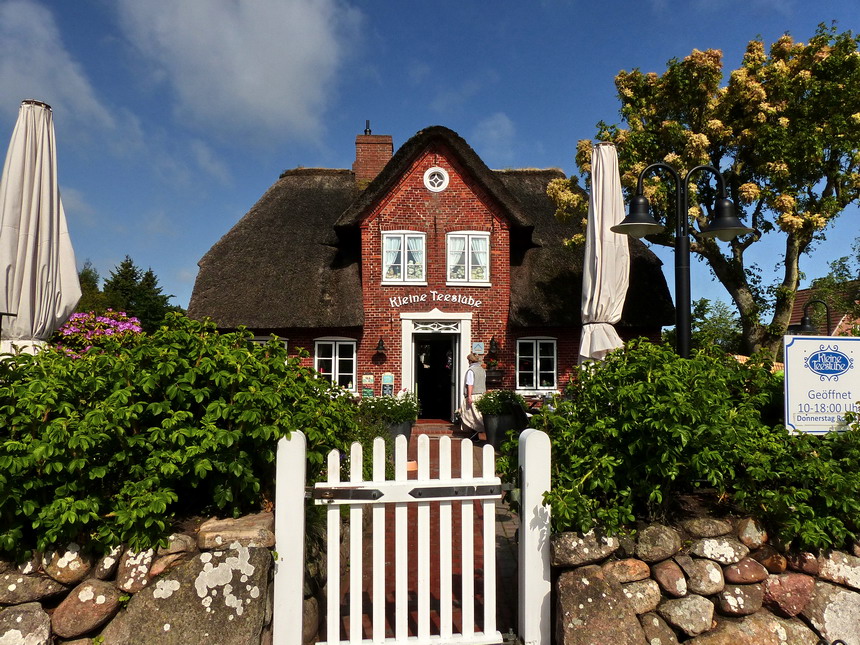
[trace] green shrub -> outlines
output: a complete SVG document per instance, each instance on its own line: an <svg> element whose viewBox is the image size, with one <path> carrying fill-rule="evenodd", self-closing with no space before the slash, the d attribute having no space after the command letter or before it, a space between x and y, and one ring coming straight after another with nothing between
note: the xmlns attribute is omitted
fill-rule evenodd
<svg viewBox="0 0 860 645"><path fill-rule="evenodd" d="M157 332L143 335L131 346L105 336L100 342L101 352L90 351L75 359L60 351L47 350L33 356L23 354L0 361L0 553L18 553L34 546L42 550L76 539L97 551L123 542L135 549L146 548L164 537L177 516L210 513L237 515L259 510L262 499L271 499L277 439L299 428L307 435L309 479L319 478L330 449L344 448L361 433L352 399L286 354L283 342L253 343L249 331L217 334L214 325L171 314Z"/></svg>
<svg viewBox="0 0 860 645"><path fill-rule="evenodd" d="M855 420L846 431L821 436L802 434L775 433L767 438L760 450L750 451L743 456L743 473L740 481L731 493L733 499L740 507L765 519L784 542L792 541L804 548L841 548L860 534L860 425Z"/></svg>
<svg viewBox="0 0 860 645"><path fill-rule="evenodd" d="M488 415L512 415L517 408L525 408L525 402L522 396L511 390L490 390L485 393L476 401L475 406L480 413Z"/></svg>
<svg viewBox="0 0 860 645"><path fill-rule="evenodd" d="M761 518L780 539L805 547L839 546L857 533L860 510L860 430L856 425L848 432L820 437L790 435L778 419L781 408L782 379L754 360L744 365L718 350L696 352L690 359L681 359L668 347L635 340L603 361L581 370L564 395L531 419L531 426L546 430L552 442L553 486L546 499L551 505L555 530L588 530L597 524L616 532L632 526L636 519L664 520L675 511L679 496L707 489L713 499ZM515 477L515 442L507 443L499 468L509 479Z"/></svg>
<svg viewBox="0 0 860 645"><path fill-rule="evenodd" d="M358 405L363 419L369 422L379 421L384 424L414 423L417 419L420 409L417 397L413 392L403 391L395 396L363 397Z"/></svg>

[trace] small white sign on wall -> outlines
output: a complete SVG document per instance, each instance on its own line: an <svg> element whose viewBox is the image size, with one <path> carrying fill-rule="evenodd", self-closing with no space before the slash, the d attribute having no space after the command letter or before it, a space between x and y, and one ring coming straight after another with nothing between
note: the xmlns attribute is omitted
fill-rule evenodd
<svg viewBox="0 0 860 645"><path fill-rule="evenodd" d="M820 336L784 336L785 385L785 424L791 430L818 434L846 429L845 413L860 411L858 404L860 400L860 338Z"/></svg>

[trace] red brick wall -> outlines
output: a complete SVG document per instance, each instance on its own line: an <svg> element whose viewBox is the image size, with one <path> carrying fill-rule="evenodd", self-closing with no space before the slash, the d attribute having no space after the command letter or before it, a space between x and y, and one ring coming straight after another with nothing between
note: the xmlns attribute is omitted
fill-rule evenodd
<svg viewBox="0 0 860 645"><path fill-rule="evenodd" d="M393 153L393 141L391 135L357 135L356 140L356 158L352 169L355 174L356 181L366 183L374 179L391 158Z"/></svg>
<svg viewBox="0 0 860 645"><path fill-rule="evenodd" d="M499 340L504 338L510 300L509 227L497 204L465 173L447 149L440 147L426 150L362 223L362 276L365 317L364 335L369 341L359 348L359 363L369 365L380 336L386 340L387 358L384 364L371 367L378 383L382 371L394 372L396 378L395 389L401 387L401 312L428 312L436 308L444 312L472 312L472 341L483 341L487 346L493 334ZM464 230L490 232L490 288L464 285L450 286L446 284L447 274L446 233ZM393 230L411 230L425 233L426 285L382 285L382 232ZM443 192L433 193L424 186L423 173L434 165L444 168L449 175L449 185ZM481 301L479 306L434 299L434 293ZM411 304L392 304L391 298L411 296L427 298ZM469 348L460 348L464 355Z"/></svg>

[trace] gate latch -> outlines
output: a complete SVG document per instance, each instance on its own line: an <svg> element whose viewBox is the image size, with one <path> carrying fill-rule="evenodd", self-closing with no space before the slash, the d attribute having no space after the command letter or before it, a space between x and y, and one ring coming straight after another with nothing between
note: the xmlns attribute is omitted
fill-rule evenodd
<svg viewBox="0 0 860 645"><path fill-rule="evenodd" d="M313 489L313 499L333 501L338 500L376 500L382 497L382 491L376 489L362 488L345 488L341 487L335 488L330 488L318 486Z"/></svg>
<svg viewBox="0 0 860 645"><path fill-rule="evenodd" d="M474 486L466 485L464 486L430 487L420 487L412 489L409 493L410 496L417 499L427 499L457 497L469 498L482 497L491 497L501 495L501 485L484 485Z"/></svg>

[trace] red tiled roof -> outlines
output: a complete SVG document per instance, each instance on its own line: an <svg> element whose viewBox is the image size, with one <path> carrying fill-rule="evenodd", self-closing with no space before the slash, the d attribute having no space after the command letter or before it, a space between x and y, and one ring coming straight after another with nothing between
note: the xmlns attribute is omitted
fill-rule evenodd
<svg viewBox="0 0 860 645"><path fill-rule="evenodd" d="M815 290L811 289L797 290L790 320L788 325L799 325L803 316L803 309L810 300L821 299L815 297ZM837 331L847 331L852 321L849 320L845 312L830 306L830 317L825 335L836 335ZM820 313L822 308L818 305L812 305L809 310L810 314L816 312Z"/></svg>

